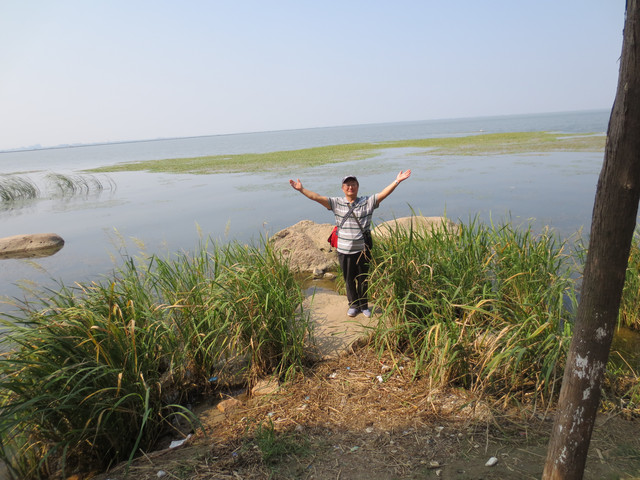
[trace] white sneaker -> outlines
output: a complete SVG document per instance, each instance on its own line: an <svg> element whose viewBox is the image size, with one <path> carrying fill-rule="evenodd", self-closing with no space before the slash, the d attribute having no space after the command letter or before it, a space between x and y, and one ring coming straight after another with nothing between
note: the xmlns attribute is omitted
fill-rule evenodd
<svg viewBox="0 0 640 480"><path fill-rule="evenodd" d="M347 315L350 317L354 317L358 315L359 311L357 308L349 308L347 312Z"/></svg>
<svg viewBox="0 0 640 480"><path fill-rule="evenodd" d="M366 317L371 317L372 313L370 309L368 308L365 309L360 312Z"/></svg>

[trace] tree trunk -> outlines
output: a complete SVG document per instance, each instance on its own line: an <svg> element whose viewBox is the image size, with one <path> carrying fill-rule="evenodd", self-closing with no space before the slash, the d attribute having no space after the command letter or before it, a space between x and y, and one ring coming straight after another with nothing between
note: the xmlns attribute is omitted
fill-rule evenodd
<svg viewBox="0 0 640 480"><path fill-rule="evenodd" d="M593 213L589 247L580 302L560 393L558 409L548 449L543 479L581 479L583 474L590 440L600 400L600 390L616 325L630 247L635 227L640 193L640 44L640 26L637 0L628 0L624 32L622 55L617 92L610 119L603 167L599 178Z"/></svg>

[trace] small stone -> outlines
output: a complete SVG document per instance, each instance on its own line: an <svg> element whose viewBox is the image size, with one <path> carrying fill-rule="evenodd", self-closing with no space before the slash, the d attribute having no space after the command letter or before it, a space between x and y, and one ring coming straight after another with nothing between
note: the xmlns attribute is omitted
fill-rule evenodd
<svg viewBox="0 0 640 480"><path fill-rule="evenodd" d="M252 392L252 396L261 396L273 394L277 391L279 387L279 383L277 379L268 378L270 379L264 379L257 382L257 384L253 387Z"/></svg>
<svg viewBox="0 0 640 480"><path fill-rule="evenodd" d="M223 413L227 412L227 413L240 406L243 403L239 400L234 398L230 398L222 401L217 404L217 409Z"/></svg>
<svg viewBox="0 0 640 480"><path fill-rule="evenodd" d="M486 462L485 466L490 467L494 466L498 463L498 459L496 457L492 457Z"/></svg>
<svg viewBox="0 0 640 480"><path fill-rule="evenodd" d="M186 442L190 439L192 435L190 433L186 438L178 440L175 440L170 443L169 448L172 449L182 446Z"/></svg>

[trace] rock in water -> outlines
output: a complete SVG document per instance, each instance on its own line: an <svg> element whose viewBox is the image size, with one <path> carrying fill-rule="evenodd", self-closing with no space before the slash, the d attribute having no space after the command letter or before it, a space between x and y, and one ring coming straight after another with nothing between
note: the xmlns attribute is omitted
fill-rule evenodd
<svg viewBox="0 0 640 480"><path fill-rule="evenodd" d="M59 235L52 233L47 233L43 234L31 234L17 235L9 237L0 238L0 259L17 258L44 257L52 255L61 249L64 245L64 241Z"/></svg>

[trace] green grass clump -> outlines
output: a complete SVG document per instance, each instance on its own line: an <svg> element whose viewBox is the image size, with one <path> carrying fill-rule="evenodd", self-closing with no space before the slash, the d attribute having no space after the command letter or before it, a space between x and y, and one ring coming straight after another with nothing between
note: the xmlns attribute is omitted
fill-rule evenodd
<svg viewBox="0 0 640 480"><path fill-rule="evenodd" d="M178 417L196 423L194 415L182 406L190 396L221 384L211 377L222 377L233 364L235 378L246 381L261 375L291 376L302 364L303 343L309 338L309 321L300 307L304 296L292 273L266 242L260 248L237 245L200 249L194 255L182 254L173 259L150 258L136 261L130 258L105 281L41 293L36 301L23 303L19 314L6 315L0 349L5 352L0 358L0 456L8 464L16 478L33 478L53 472L72 472L77 468L101 468L151 449L160 436L174 428L172 420Z"/></svg>
<svg viewBox="0 0 640 480"><path fill-rule="evenodd" d="M600 135L578 134L567 135L544 132L519 132L513 133L475 135L463 137L432 138L374 143L364 143L326 146L306 149L263 153L256 153L142 161L138 162L123 163L89 170L95 172L138 171L203 174L218 173L253 172L309 167L369 158L379 154L383 150L393 148L421 148L430 154L441 155L475 155L557 151L600 151L604 149L605 137Z"/></svg>
<svg viewBox="0 0 640 480"><path fill-rule="evenodd" d="M277 432L273 423L270 418L268 423L263 422L258 425L254 432L254 442L260 453L263 461L267 464L273 464L282 458L289 455L305 455L308 451L308 441L299 435L289 432Z"/></svg>
<svg viewBox="0 0 640 480"><path fill-rule="evenodd" d="M631 245L624 286L621 299L619 321L619 325L630 328L640 332L640 232L636 230Z"/></svg>
<svg viewBox="0 0 640 480"><path fill-rule="evenodd" d="M640 330L640 230L636 230L632 240L619 311L618 322L619 329L614 339L607 370L607 387L604 391L605 397L605 403L625 406L630 409L640 407L640 372L638 362L638 351L629 346L635 344L632 337L636 336Z"/></svg>
<svg viewBox="0 0 640 480"><path fill-rule="evenodd" d="M482 393L499 395L507 402L515 398L521 401L532 395L543 401L549 401L560 378L571 332L571 307L575 302L574 282L570 278L572 258L565 253L565 245L548 232L535 235L529 226L523 232L509 224L497 226L472 222L455 226L445 225L433 230L395 230L387 239L379 241L375 251L371 290L375 296L375 304L384 311L375 336L375 344L379 350L388 349L416 359L415 376L427 375L434 386L457 385Z"/></svg>

